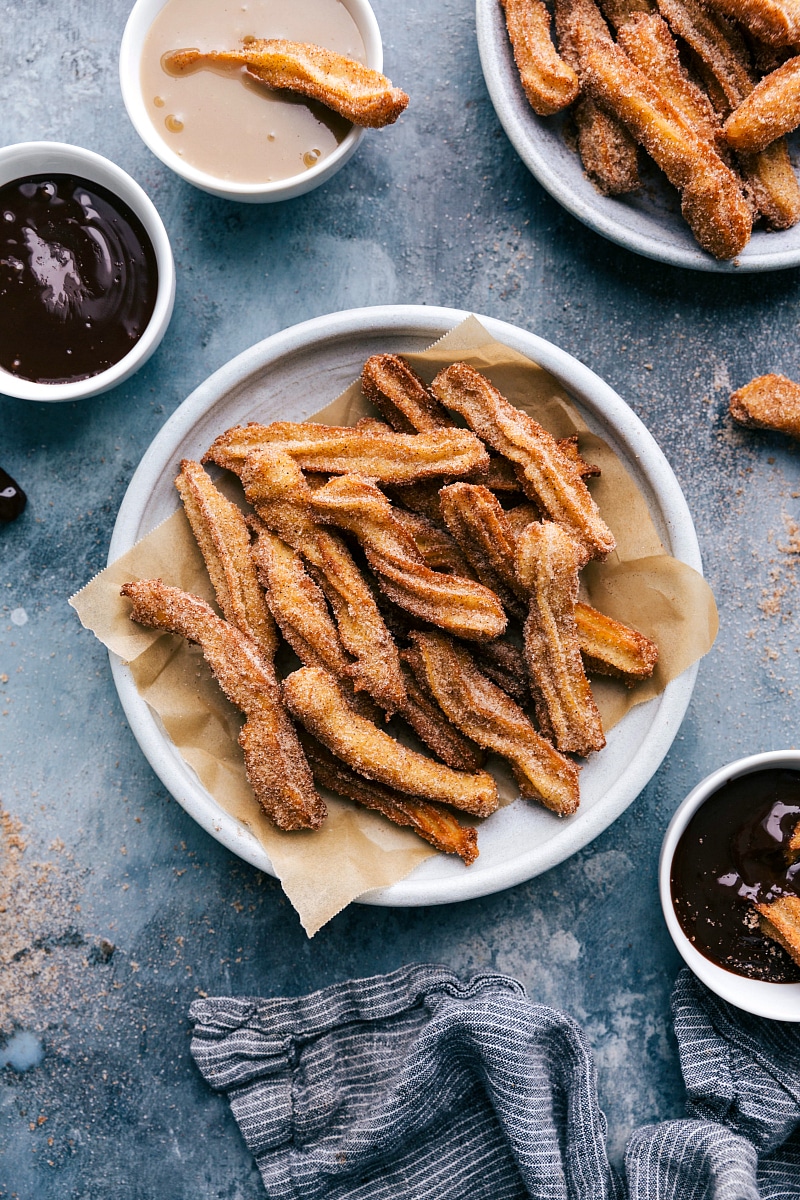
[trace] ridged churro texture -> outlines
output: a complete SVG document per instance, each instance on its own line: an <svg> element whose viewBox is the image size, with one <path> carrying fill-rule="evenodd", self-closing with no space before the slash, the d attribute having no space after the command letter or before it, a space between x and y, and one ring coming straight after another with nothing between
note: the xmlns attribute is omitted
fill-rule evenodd
<svg viewBox="0 0 800 1200"><path fill-rule="evenodd" d="M320 668L303 668L286 677L283 686L284 698L289 709L308 731L348 766L366 778L412 795L447 804L477 816L488 815L498 807L498 795L495 781L486 772L468 773L455 771L404 746L374 724L356 713L331 675Z"/></svg>
<svg viewBox="0 0 800 1200"><path fill-rule="evenodd" d="M500 0L505 14L506 24L523 89L532 108L540 116L552 115L571 104L578 95L579 86L577 74L558 54L550 36L551 16L542 0Z"/></svg>
<svg viewBox="0 0 800 1200"><path fill-rule="evenodd" d="M319 46L280 39L255 39L237 50L202 53L195 49L176 50L168 56L168 67L175 74L204 68L243 67L260 82L273 89L285 89L316 100L355 124L375 128L393 123L408 105L408 96L384 76L356 61Z"/></svg>
<svg viewBox="0 0 800 1200"><path fill-rule="evenodd" d="M174 633L198 644L224 694L247 718L238 739L243 751L247 777L262 808L280 828L287 830L319 828L326 814L326 806L314 787L312 776L292 724L284 710L279 685L271 663L264 659L254 641L219 616L203 600L154 579L126 583L120 591L132 601L131 619L142 624Z"/></svg>
<svg viewBox="0 0 800 1200"><path fill-rule="evenodd" d="M785 895L769 903L757 904L755 906L759 914L759 925L762 933L782 946L795 962L800 966L800 897Z"/></svg>

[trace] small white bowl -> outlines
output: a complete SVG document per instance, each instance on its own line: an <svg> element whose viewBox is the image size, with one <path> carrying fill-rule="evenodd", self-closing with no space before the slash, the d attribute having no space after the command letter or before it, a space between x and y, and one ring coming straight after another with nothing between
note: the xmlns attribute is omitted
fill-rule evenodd
<svg viewBox="0 0 800 1200"><path fill-rule="evenodd" d="M53 174L68 174L102 186L123 201L141 221L154 249L158 274L156 303L148 325L132 349L119 361L107 369L88 378L65 383L40 383L18 378L0 367L0 393L20 399L50 402L73 401L105 392L126 380L147 361L159 345L170 322L175 299L175 268L168 236L155 206L140 186L117 165L97 153L73 145L43 141L22 143L0 148L0 186L30 176Z"/></svg>
<svg viewBox="0 0 800 1200"><path fill-rule="evenodd" d="M694 814L706 800L726 783L743 775L770 768L800 769L800 751L790 750L763 753L738 760L715 771L698 784L677 809L665 834L659 863L659 885L662 908L669 931L678 950L685 962L704 984L724 1000L749 1013L772 1019L800 1023L800 983L775 983L749 979L722 968L701 954L683 932L674 909L671 892L671 872L673 856L680 837Z"/></svg>
<svg viewBox="0 0 800 1200"><path fill-rule="evenodd" d="M294 198L318 187L329 179L351 158L366 131L355 125L331 154L299 175L264 183L241 183L219 178L188 163L167 144L154 127L146 108L141 83L141 58L145 39L155 19L168 0L137 0L130 14L123 35L120 52L120 82L123 100L132 123L145 144L170 169L196 187L221 198L251 203L269 203ZM367 0L340 0L359 30L366 51L366 65L379 72L383 69L382 41L376 17Z"/></svg>

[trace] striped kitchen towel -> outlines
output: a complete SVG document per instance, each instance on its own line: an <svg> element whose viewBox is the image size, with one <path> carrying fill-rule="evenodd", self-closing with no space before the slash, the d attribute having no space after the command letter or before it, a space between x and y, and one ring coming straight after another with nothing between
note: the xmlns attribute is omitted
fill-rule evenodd
<svg viewBox="0 0 800 1200"><path fill-rule="evenodd" d="M195 1025L191 1051L207 1082L227 1094L240 1129L259 1166L268 1197L299 1200L587 1200L800 1200L800 1028L751 1018L711 996L687 970L678 979L673 997L675 1026L689 1099L689 1118L641 1128L632 1137L625 1160L625 1180L618 1177L606 1158L604 1117L598 1106L594 1065L586 1037L578 1025L563 1013L529 1002L520 983L499 974L481 974L464 983L446 969L416 965L382 976L339 984L302 998L269 1000L218 998L195 1001L189 1014Z"/></svg>

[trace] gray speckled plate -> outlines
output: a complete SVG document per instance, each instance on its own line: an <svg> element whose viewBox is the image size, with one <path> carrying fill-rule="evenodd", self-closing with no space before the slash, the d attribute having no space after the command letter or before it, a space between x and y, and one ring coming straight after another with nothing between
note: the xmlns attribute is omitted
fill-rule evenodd
<svg viewBox="0 0 800 1200"><path fill-rule="evenodd" d="M496 113L512 144L531 173L553 197L584 224L614 242L651 259L697 270L728 273L782 270L800 264L800 225L778 233L756 229L743 253L733 262L720 262L699 248L680 213L678 195L656 168L643 170L644 188L638 193L616 198L602 196L584 174L578 154L567 145L563 137L564 116L540 118L532 110L524 94L513 57L499 0L477 0L477 37L483 73Z"/></svg>
<svg viewBox="0 0 800 1200"><path fill-rule="evenodd" d="M420 306L387 306L347 311L315 319L269 337L218 370L177 409L152 442L133 477L120 508L109 551L111 563L177 509L178 499L172 483L181 457L199 458L222 429L251 420L303 420L326 405L357 377L366 358L376 353L421 351L469 315L458 310ZM439 855L424 862L406 880L362 897L363 902L387 906L411 906L444 903L491 894L530 878L563 861L597 836L625 810L654 774L675 737L691 697L697 671L697 663L653 699L633 709L610 731L606 748L587 763L581 773L581 807L574 816L561 820L534 804L520 800L500 810L480 825L480 857L469 869L451 856ZM492 318L479 317L491 335L550 371L570 391L588 425L612 445L645 494L661 540L672 555L701 570L700 554L692 520L678 482L656 442L625 402L594 373L563 351L534 335ZM133 732L149 762L171 794L203 828L240 857L274 875L265 850L245 826L221 810L167 736L157 717L137 692L128 668L112 653L111 664L120 699Z"/></svg>

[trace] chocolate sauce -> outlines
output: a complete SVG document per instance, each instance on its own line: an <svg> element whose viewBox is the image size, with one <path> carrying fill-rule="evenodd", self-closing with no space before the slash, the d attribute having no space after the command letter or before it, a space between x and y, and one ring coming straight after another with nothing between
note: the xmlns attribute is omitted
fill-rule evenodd
<svg viewBox="0 0 800 1200"><path fill-rule="evenodd" d="M16 519L22 512L26 505L27 499L24 492L10 475L0 467L0 522L10 522Z"/></svg>
<svg viewBox="0 0 800 1200"><path fill-rule="evenodd" d="M800 982L800 969L780 946L760 933L754 903L768 902L784 895L800 895L800 862L791 865L787 856L788 842L800 819L800 772L783 769L768 769L747 774L725 784L701 805L684 831L674 853L671 872L671 893L676 915L686 936L703 956L738 975L774 982Z"/></svg>
<svg viewBox="0 0 800 1200"><path fill-rule="evenodd" d="M142 223L124 202L103 187L69 175L56 174L19 179L0 187L0 366L16 377L36 382L69 382L93 376L122 360L143 334L155 306L158 282L155 252Z"/></svg>

